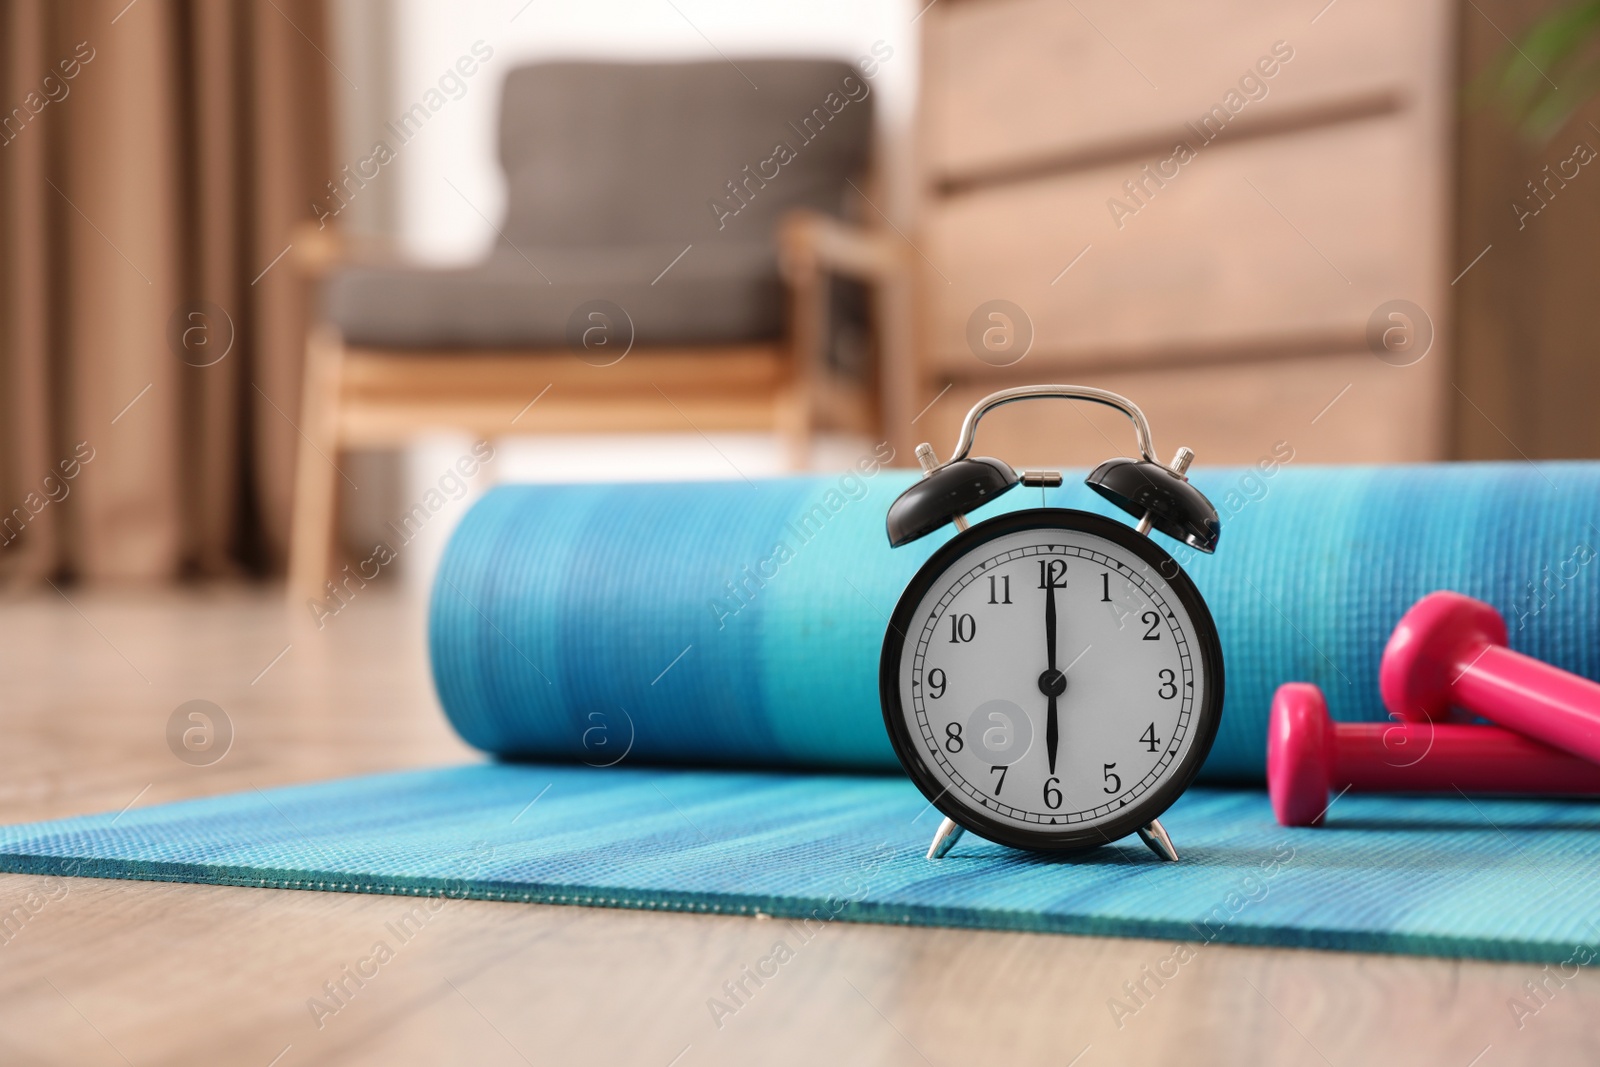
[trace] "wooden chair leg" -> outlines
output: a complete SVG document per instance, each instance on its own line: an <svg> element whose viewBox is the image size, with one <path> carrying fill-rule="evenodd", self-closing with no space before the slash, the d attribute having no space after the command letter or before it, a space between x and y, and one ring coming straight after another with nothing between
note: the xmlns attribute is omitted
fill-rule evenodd
<svg viewBox="0 0 1600 1067"><path fill-rule="evenodd" d="M822 277L812 261L801 270L797 264L789 281L789 334L790 386L779 399L777 429L785 444L787 464L792 471L805 471L810 466L816 421L817 381L824 360L826 300Z"/></svg>
<svg viewBox="0 0 1600 1067"><path fill-rule="evenodd" d="M897 270L878 286L879 370L877 381L880 399L880 432L895 450L896 457L902 466L914 466L913 453L917 430L910 420L919 416L914 405L918 394L918 379L913 352L911 290L906 274Z"/></svg>
<svg viewBox="0 0 1600 1067"><path fill-rule="evenodd" d="M337 521L338 487L337 483L338 421L342 343L337 331L325 326L315 328L308 337L302 409L301 439L297 459L288 565L288 593L291 606L299 607L307 601L320 599L329 575Z"/></svg>
<svg viewBox="0 0 1600 1067"><path fill-rule="evenodd" d="M790 471L803 472L810 468L814 438L814 421L810 390L805 384L799 384L779 394L776 406L775 428L784 450L785 465Z"/></svg>

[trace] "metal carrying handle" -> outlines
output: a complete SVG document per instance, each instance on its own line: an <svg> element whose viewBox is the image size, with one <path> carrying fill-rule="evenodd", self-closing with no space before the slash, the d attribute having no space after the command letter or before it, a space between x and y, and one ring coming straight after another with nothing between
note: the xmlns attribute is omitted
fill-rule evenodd
<svg viewBox="0 0 1600 1067"><path fill-rule="evenodd" d="M1122 412L1133 424L1141 457L1145 461L1157 463L1149 426L1142 411L1130 400L1116 393L1091 387L1047 384L1017 387L996 392L979 401L968 413L963 422L955 450L948 463L966 459L973 445L977 424L984 414L1000 406L1025 399L1050 398L1088 401L1111 407Z"/></svg>

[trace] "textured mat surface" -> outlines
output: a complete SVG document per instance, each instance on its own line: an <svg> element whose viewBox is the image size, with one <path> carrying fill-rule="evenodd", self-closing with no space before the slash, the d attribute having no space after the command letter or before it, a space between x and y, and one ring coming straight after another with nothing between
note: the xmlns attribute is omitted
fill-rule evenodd
<svg viewBox="0 0 1600 1067"><path fill-rule="evenodd" d="M1160 864L1134 839L1068 859L1041 858L969 838L937 865L921 858L936 816L907 781L886 777L525 765L484 765L349 779L0 830L0 868L10 871L743 914L761 913L820 922L839 920L1153 937L1201 945L1210 941L1558 962L1600 939L1590 917L1600 913L1600 804L1497 800L1341 798L1323 830L1284 830L1273 822L1265 796L1255 791L1193 790L1164 819L1184 857L1180 864Z"/></svg>
<svg viewBox="0 0 1600 1067"><path fill-rule="evenodd" d="M431 639L437 688L446 712L463 736L486 752L606 763L631 747L631 760L895 770L877 702L876 671L885 623L908 579L947 534L889 550L883 516L910 476L884 470L874 475L681 485L502 487L473 507L450 543L435 590ZM1376 672L1387 635L1406 608L1427 592L1447 587L1488 601L1507 615L1515 648L1600 681L1600 463L1561 463L1368 468L1300 468L1291 463L1266 476L1256 469L1197 469L1194 479L1224 517L1218 554L1176 553L1208 601L1222 636L1227 678L1224 720L1205 772L1211 778L1262 779L1270 694L1285 680L1322 685L1335 719L1382 720ZM1047 493L1018 487L973 518L1040 503L1114 514L1071 473L1062 488Z"/></svg>

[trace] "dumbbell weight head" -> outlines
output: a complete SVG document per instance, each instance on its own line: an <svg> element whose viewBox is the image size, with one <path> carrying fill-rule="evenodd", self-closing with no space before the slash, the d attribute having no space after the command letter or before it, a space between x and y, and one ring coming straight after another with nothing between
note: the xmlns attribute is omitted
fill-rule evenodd
<svg viewBox="0 0 1600 1067"><path fill-rule="evenodd" d="M1327 806L1330 786L1329 747L1330 722L1323 693L1314 685L1305 683L1288 683L1279 687L1274 696L1269 719L1267 765L1269 793L1274 813L1282 826L1309 826L1319 824Z"/></svg>
<svg viewBox="0 0 1600 1067"><path fill-rule="evenodd" d="M1455 592L1441 591L1424 596L1400 619L1385 649L1380 668L1380 690L1385 707L1397 717L1411 721L1440 720L1449 715L1451 686L1465 667L1485 646L1505 647L1509 635L1503 617L1489 605Z"/></svg>

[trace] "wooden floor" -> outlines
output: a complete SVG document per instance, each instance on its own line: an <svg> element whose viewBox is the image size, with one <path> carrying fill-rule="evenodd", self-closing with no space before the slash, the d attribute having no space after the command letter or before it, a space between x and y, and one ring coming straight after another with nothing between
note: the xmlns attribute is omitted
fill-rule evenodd
<svg viewBox="0 0 1600 1067"><path fill-rule="evenodd" d="M1509 1006L1541 968L1348 954L1204 947L1134 1013L1115 1020L1107 1003L1174 949L1159 942L830 924L734 1013L715 1020L706 1003L788 932L782 922L452 900L334 1013L316 1018L307 1002L370 951L403 908L397 899L356 895L0 875L0 916L35 896L24 922L0 929L0 1064L71 1064L613 1064L661 1067L709 1064L1130 1064L1439 1064L1455 1067L1600 1062L1600 981L1586 971L1562 985L1550 978L1546 1004L1518 1022ZM367 771L473 760L438 712L427 673L421 608L369 589L319 632L283 611L278 590L224 590L180 595L92 594L8 602L0 613L3 676L0 819L24 821ZM212 767L189 767L169 751L164 732L173 708L199 697L223 707L237 730L232 750Z"/></svg>

